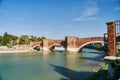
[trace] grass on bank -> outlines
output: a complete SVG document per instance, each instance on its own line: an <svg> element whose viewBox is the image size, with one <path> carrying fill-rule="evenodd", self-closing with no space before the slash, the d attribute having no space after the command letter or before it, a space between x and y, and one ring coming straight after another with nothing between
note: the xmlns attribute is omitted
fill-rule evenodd
<svg viewBox="0 0 120 80"><path fill-rule="evenodd" d="M108 65L104 66L98 71L98 72L87 78L84 80L111 80L109 79L108 78Z"/></svg>

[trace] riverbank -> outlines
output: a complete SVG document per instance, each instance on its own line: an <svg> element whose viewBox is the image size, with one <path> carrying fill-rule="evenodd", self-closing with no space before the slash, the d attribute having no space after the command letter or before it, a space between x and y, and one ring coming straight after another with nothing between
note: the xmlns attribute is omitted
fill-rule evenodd
<svg viewBox="0 0 120 80"><path fill-rule="evenodd" d="M102 67L98 72L87 78L84 80L110 80L112 79L108 79L108 65L106 65Z"/></svg>
<svg viewBox="0 0 120 80"><path fill-rule="evenodd" d="M14 50L12 51L0 51L0 53L19 53L28 52L32 52L29 50Z"/></svg>
<svg viewBox="0 0 120 80"><path fill-rule="evenodd" d="M29 52L33 52L35 50L30 49L29 45L15 45L17 46L12 46L14 47L10 48L6 46L0 46L0 53L20 53Z"/></svg>

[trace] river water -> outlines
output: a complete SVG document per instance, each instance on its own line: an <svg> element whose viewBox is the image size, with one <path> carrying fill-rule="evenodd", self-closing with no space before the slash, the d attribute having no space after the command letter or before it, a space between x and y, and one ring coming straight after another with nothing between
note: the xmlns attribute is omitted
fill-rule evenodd
<svg viewBox="0 0 120 80"><path fill-rule="evenodd" d="M0 54L0 80L82 80L88 76L92 75L96 69L100 68L104 62L103 63L103 58L105 53L101 51L96 51L98 50L84 48L81 53L67 54L64 52L45 52L37 53L39 52L33 53L20 53L12 54L14 53L4 54Z"/></svg>

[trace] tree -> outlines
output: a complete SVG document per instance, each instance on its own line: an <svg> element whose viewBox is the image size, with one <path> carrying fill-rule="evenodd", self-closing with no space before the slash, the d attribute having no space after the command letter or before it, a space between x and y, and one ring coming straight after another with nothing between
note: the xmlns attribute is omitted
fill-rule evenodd
<svg viewBox="0 0 120 80"><path fill-rule="evenodd" d="M30 41L31 41L33 42L38 41L36 36L31 35L30 37Z"/></svg>
<svg viewBox="0 0 120 80"><path fill-rule="evenodd" d="M38 41L42 41L42 40L47 38L44 37L38 37L37 39Z"/></svg>
<svg viewBox="0 0 120 80"><path fill-rule="evenodd" d="M5 32L3 36L0 36L0 45L5 45L13 47L11 46L15 45L19 43L20 44L29 44L31 40L32 42L41 41L46 38L44 37L37 37L32 35L31 37L30 35L30 39L28 35L21 35L18 40L18 36L13 35L9 34L6 32Z"/></svg>
<svg viewBox="0 0 120 80"><path fill-rule="evenodd" d="M2 41L2 36L0 36L0 45Z"/></svg>
<svg viewBox="0 0 120 80"><path fill-rule="evenodd" d="M27 35L22 35L19 39L19 44L29 44L30 40L29 41L29 36Z"/></svg>
<svg viewBox="0 0 120 80"><path fill-rule="evenodd" d="M102 45L101 43L95 43L95 48L99 49L103 46Z"/></svg>
<svg viewBox="0 0 120 80"><path fill-rule="evenodd" d="M5 45L9 42L8 37L8 36L7 32L5 32L2 39L1 44L4 45Z"/></svg>
<svg viewBox="0 0 120 80"><path fill-rule="evenodd" d="M8 36L9 43L13 45L16 45L17 43L18 37L10 34L6 35Z"/></svg>
<svg viewBox="0 0 120 80"><path fill-rule="evenodd" d="M12 46L17 44L17 41L18 37L7 33L6 31L3 36L3 37L0 38L1 45L7 45L8 47L8 45L12 47Z"/></svg>

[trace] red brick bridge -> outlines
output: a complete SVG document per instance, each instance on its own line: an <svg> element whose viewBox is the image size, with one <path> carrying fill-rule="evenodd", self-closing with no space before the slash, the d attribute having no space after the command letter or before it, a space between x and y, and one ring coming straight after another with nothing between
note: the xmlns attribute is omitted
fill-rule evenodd
<svg viewBox="0 0 120 80"><path fill-rule="evenodd" d="M34 47L38 46L42 49L40 50L46 51L50 51L50 48L56 45L60 45L64 47L65 50L69 51L73 51L77 52L83 47L86 45L90 44L91 43L99 43L104 44L104 40L103 37L95 37L81 38L73 36L66 36L64 40L59 40L45 39L41 42L39 42L35 43L35 42L30 44L30 47L34 48Z"/></svg>

